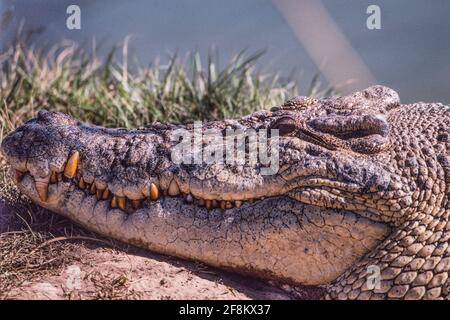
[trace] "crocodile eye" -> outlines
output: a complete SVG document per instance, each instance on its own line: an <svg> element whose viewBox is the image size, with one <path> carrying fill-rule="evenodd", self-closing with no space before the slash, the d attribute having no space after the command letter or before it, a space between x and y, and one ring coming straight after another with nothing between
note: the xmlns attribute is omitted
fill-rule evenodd
<svg viewBox="0 0 450 320"><path fill-rule="evenodd" d="M277 120L271 125L270 129L278 129L279 131L279 135L281 136L285 136L290 134L296 131L297 127L296 120L290 117L284 117Z"/></svg>

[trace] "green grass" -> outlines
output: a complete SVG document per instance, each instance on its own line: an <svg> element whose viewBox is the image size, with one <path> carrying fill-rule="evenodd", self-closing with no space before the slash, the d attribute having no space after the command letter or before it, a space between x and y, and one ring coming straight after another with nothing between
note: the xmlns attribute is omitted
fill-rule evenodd
<svg viewBox="0 0 450 320"><path fill-rule="evenodd" d="M176 55L170 56L166 64L158 63L158 58L147 67L139 67L133 72L129 72L127 57L120 59L113 49L103 62L70 44L60 44L48 50L26 47L21 40L0 54L0 138L26 120L35 116L36 112L42 108L65 112L85 121L110 127L131 127L142 126L157 121L182 122L192 120L206 120L236 117L279 104L288 98L297 94L297 88L294 80L281 81L279 76L263 74L256 69L255 63L262 53L260 52L250 55L243 53L238 54L225 66L219 70L216 60L211 57L202 62L199 53L193 52L184 59L179 59ZM315 76L309 85L311 95L325 94Z"/></svg>

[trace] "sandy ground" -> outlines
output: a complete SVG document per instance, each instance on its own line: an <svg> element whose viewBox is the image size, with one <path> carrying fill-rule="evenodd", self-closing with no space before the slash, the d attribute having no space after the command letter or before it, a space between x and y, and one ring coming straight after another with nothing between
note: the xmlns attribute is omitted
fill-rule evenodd
<svg viewBox="0 0 450 320"><path fill-rule="evenodd" d="M81 247L79 253L83 258L83 262L70 265L62 269L58 275L51 275L37 278L26 282L6 294L5 298L10 299L94 299L109 298L132 299L291 299L290 295L274 287L255 281L250 281L243 278L192 264L188 262L167 259L141 252L129 253L103 248L90 249Z"/></svg>
<svg viewBox="0 0 450 320"><path fill-rule="evenodd" d="M321 296L322 292L319 288L295 288L285 285L277 285L245 276L212 268L196 263L156 254L140 249L120 244L100 242L109 240L96 237L86 241L77 239L78 233L73 231L74 226L68 220L45 211L38 228L29 223L32 232L38 234L46 224L64 226L61 230L69 231L74 237L63 236L57 234L29 249L27 254L36 254L41 250L48 249L38 261L43 264L58 258L61 242L70 242L60 254L70 256L72 260L45 270L30 262L25 263L26 274L18 272L17 282L6 274L7 278L14 281L12 286L0 293L2 299L313 299ZM25 219L17 217L17 208L0 200L0 239L6 239L17 231L23 230L24 226L18 220ZM7 248L3 245L3 260L8 256ZM0 274L7 271L0 269ZM0 240L0 251L2 245Z"/></svg>

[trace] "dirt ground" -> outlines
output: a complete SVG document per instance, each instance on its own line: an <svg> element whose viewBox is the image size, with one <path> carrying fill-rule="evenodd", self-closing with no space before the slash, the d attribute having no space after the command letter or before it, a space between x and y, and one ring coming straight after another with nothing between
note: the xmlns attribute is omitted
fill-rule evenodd
<svg viewBox="0 0 450 320"><path fill-rule="evenodd" d="M200 264L157 254L102 238L73 224L68 220L22 200L14 203L0 199L0 299L7 299L312 299L319 298L323 293L321 289L308 287L293 288L286 285L279 285L216 269Z"/></svg>

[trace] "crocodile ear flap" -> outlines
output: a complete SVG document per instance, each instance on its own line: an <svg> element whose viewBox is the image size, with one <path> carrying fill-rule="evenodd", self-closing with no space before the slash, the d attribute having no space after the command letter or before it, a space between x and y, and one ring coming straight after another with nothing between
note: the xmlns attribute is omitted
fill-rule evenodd
<svg viewBox="0 0 450 320"><path fill-rule="evenodd" d="M352 114L365 114L374 113L372 114L384 113L400 105L400 100L397 92L389 88L380 85L367 88L365 90L356 92L350 95L340 97L333 99L327 99L326 104L333 109L338 110Z"/></svg>
<svg viewBox="0 0 450 320"><path fill-rule="evenodd" d="M325 134L334 136L334 140L337 145L346 149L350 149L356 152L366 154L371 154L380 152L386 149L389 144L389 124L384 115L378 114L363 114L361 115L351 115L347 116L333 115L316 118L310 121L308 125L315 130Z"/></svg>

